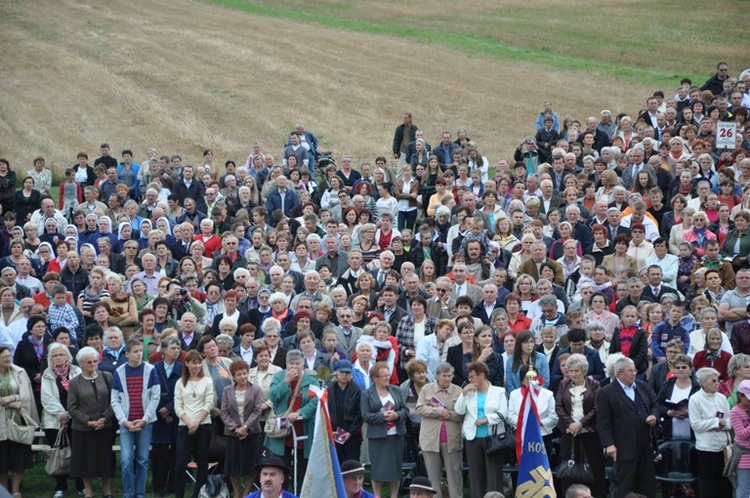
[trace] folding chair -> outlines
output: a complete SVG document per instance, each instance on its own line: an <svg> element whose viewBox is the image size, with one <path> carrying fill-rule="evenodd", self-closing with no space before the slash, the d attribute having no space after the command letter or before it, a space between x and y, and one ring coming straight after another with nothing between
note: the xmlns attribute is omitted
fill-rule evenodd
<svg viewBox="0 0 750 498"><path fill-rule="evenodd" d="M192 472L193 471L197 471L198 467L197 463L194 461L190 461L187 465L185 472L190 479L195 483L196 479ZM217 468L220 462L213 462L208 464L208 474L209 476L213 475Z"/></svg>

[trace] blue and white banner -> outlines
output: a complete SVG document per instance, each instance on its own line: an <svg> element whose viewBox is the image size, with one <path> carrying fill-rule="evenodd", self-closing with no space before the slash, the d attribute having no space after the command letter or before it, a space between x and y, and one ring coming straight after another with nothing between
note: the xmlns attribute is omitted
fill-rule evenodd
<svg viewBox="0 0 750 498"><path fill-rule="evenodd" d="M300 498L319 498L323 497L340 498L347 497L335 447L331 425L327 407L327 390L322 390L312 386L308 394L318 398L318 406L316 414L312 446L308 465L300 495Z"/></svg>
<svg viewBox="0 0 750 498"><path fill-rule="evenodd" d="M517 437L518 477L515 498L556 498L556 492L554 487L552 474L546 449L541 435L539 418L536 403L535 381L530 388L522 387L523 399L519 415Z"/></svg>

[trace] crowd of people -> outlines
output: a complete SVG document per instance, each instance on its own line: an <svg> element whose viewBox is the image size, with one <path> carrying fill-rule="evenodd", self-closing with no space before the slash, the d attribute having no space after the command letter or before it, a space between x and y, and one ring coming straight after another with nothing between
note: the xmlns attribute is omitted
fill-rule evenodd
<svg viewBox="0 0 750 498"><path fill-rule="evenodd" d="M294 465L302 476L310 454L316 402L307 395L309 385L327 385L338 459L357 476L367 466L375 495L398 496L404 461L417 462L417 472L434 484L428 495L459 497L467 485L473 498L513 487L504 467L514 463L511 455L486 454L491 435L516 426L523 388L536 385L542 437L552 466L573 458L590 463L593 496L655 493L654 452L660 441L694 441L701 496L731 497L732 487L722 473L726 447L749 444L750 370L750 69L734 79L723 62L702 88L685 79L673 97L657 91L630 114L602 110L599 118L560 117L548 101L511 158L498 158L493 167L464 128L442 134L434 146L408 113L395 131L391 152L370 162L322 154L315 135L299 123L283 147L273 151L256 142L246 160L218 162L209 149L196 164L149 149L141 162L126 148L116 160L105 143L94 161L81 151L53 199L51 173L40 156L21 179L22 166L0 158L0 410L0 482L19 498L24 474L36 461L22 428L40 427L51 446L66 431L72 452L69 474L49 477L55 498L65 496L71 478L85 497L93 497L95 480L108 498L115 465L113 446L119 436L123 497L144 497L149 467L155 494L185 496L188 463L195 461L195 498L216 461L236 498L251 492L260 468L261 496L279 496L277 473ZM736 122L736 148L716 149L715 134L718 122ZM736 462L737 496L750 496L750 456ZM575 482L558 482L559 489L582 490ZM606 457L614 460L612 476L605 477ZM360 477L350 496L363 497Z"/></svg>

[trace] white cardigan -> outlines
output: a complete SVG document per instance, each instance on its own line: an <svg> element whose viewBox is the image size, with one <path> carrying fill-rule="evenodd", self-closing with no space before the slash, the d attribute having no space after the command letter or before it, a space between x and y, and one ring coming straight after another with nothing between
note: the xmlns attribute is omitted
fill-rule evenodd
<svg viewBox="0 0 750 498"><path fill-rule="evenodd" d="M709 452L720 452L730 443L731 425L729 414L730 408L727 398L719 393L708 394L702 389L691 396L688 403L690 424L695 434L697 450ZM727 423L723 430L718 430L720 418L716 416L718 412L723 413L723 417Z"/></svg>
<svg viewBox="0 0 750 498"><path fill-rule="evenodd" d="M456 413L464 416L462 430L462 434L467 441L473 440L476 436L476 431L477 427L474 422L478 419L477 395L476 391L470 393L465 397L462 393L456 402L455 409ZM507 419L508 415L508 406L504 388L490 385L487 394L485 405L485 416L488 421L488 425L492 426L502 424L499 414ZM497 429L503 431L506 429L503 424Z"/></svg>
<svg viewBox="0 0 750 498"><path fill-rule="evenodd" d="M48 367L44 372L42 376L41 389L41 400L43 408L42 423L42 428L47 429L60 429L59 415L67 411L61 405L59 391L52 368ZM81 374L81 369L75 365L71 365L70 369L69 380Z"/></svg>
<svg viewBox="0 0 750 498"><path fill-rule="evenodd" d="M544 436L551 434L558 421L558 416L556 412L554 394L549 390L543 387L539 393L537 400L537 408L541 422L541 434ZM516 429L522 400L522 395L520 387L510 393L508 409L508 420Z"/></svg>

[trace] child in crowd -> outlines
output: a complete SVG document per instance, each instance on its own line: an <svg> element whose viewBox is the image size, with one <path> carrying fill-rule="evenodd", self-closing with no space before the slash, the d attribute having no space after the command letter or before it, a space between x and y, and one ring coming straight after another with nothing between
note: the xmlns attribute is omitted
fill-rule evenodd
<svg viewBox="0 0 750 498"><path fill-rule="evenodd" d="M490 240L484 229L484 223L482 219L478 217L472 219L471 224L471 228L464 234L464 238L458 252L465 253L468 243L472 241L479 241L482 248L481 256L485 257L489 254L490 246Z"/></svg>
<svg viewBox="0 0 750 498"><path fill-rule="evenodd" d="M71 343L76 343L77 339L76 330L79 325L78 319L72 305L67 303L67 290L65 286L61 284L56 284L52 287L51 292L53 299L48 310L48 322L49 328L53 330L59 327L66 327L70 332L70 336Z"/></svg>
<svg viewBox="0 0 750 498"><path fill-rule="evenodd" d="M65 170L65 181L60 185L59 192L59 207L66 219L72 219L72 215L83 201L83 191L81 186L75 179L75 171L72 167Z"/></svg>

